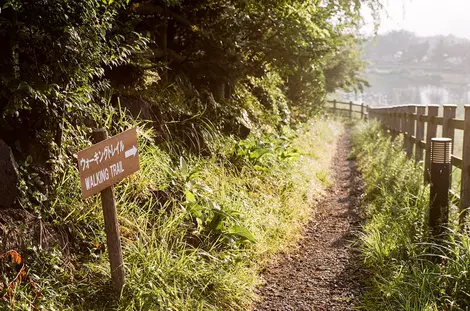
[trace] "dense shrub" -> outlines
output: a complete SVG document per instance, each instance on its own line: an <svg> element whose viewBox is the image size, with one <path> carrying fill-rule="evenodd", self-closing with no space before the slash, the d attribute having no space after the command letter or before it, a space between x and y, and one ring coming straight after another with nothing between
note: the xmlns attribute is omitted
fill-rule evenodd
<svg viewBox="0 0 470 311"><path fill-rule="evenodd" d="M403 149L403 138L399 137L393 141L383 130L377 122L357 125L354 136L354 150L352 155L356 158L367 185L365 201L367 205L366 211L367 221L361 235L361 248L365 263L372 273L371 282L363 301L362 310L467 310L470 303L470 281L466 273L470 267L470 246L468 236L458 231L453 221L450 226L448 236L441 240L430 240L428 229L429 187L424 186L422 163L416 164L405 156Z"/></svg>

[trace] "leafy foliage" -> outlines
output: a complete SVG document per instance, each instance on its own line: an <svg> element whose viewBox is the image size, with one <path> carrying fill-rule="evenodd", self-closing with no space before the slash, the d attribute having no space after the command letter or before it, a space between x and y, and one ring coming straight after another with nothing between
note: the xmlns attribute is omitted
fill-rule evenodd
<svg viewBox="0 0 470 311"><path fill-rule="evenodd" d="M234 164L230 160L239 148L234 140L225 140L227 153L220 153L211 157L186 156L177 159L154 143L154 130L139 128L140 171L115 187L127 282L121 297L116 297L111 290L103 220L99 198L81 199L77 168L64 162L56 163L65 170L57 176L56 192L50 194L54 203L50 210L46 204L37 207L44 217L43 234L55 232L57 240L42 249L31 243L17 252L20 257L0 254L0 268L4 277L0 282L0 299L0 309L27 310L34 308L69 310L244 310L253 302L255 286L260 282L258 275L259 265L277 251L286 249L295 242L303 225L308 219L313 198L323 187L317 175L328 167L332 154L328 152L335 144L341 131L341 123L318 120L283 138L253 136L249 141L277 142L267 157L261 160L270 169L258 171L245 156ZM122 127L138 125L110 106L102 122L111 126L113 133ZM81 146L86 143L86 128L78 137L71 124L66 124L64 131L64 145ZM25 277L14 282L14 291L8 289L22 264ZM294 157L283 157L282 153L298 155ZM68 242L64 248L60 243L61 238ZM313 144L303 144L307 140Z"/></svg>
<svg viewBox="0 0 470 311"><path fill-rule="evenodd" d="M90 145L90 127L105 127L111 135L138 125L142 160L140 172L117 186L126 268L130 279L120 307L124 310L148 309L189 310L244 309L256 281L256 264L268 254L285 246L286 237L294 237L307 214L311 192L306 187L319 176L325 181L326 177L315 169L314 149L304 153L296 152L300 145L288 126L306 120L322 106L327 88L350 87L356 83L356 63L351 67L331 63L337 54L355 46L353 34L358 24L362 5L380 8L379 0L278 1L164 0L2 0L0 6L0 138L13 148L20 167L23 210L34 214L42 232L46 232L54 242L45 250L31 242L19 249L28 278L12 295L17 309L104 309L115 308L110 301L103 222L97 198L81 201L75 157L76 152ZM319 143L317 134L306 134L299 125L299 135L317 142L317 148L331 145ZM323 121L319 121L316 133L338 133ZM302 172L298 157L304 157L309 172ZM356 54L352 52L338 62L349 62ZM16 266L7 265L8 273L13 275Z"/></svg>
<svg viewBox="0 0 470 311"><path fill-rule="evenodd" d="M402 149L403 139L398 139L392 142L385 134L376 122L369 125L360 125L355 132L354 153L367 184L367 222L361 235L361 250L366 264L372 273L370 285L364 297L362 308L364 310L467 310L470 302L469 290L470 284L467 271L470 267L470 250L469 237L451 224L447 236L439 240L432 240L428 234L429 187L422 185L423 170L408 159ZM453 219L457 219L457 213L452 213Z"/></svg>
<svg viewBox="0 0 470 311"><path fill-rule="evenodd" d="M62 150L70 157L76 152L63 145L64 129L68 123L79 133L83 127L100 126L99 110L106 111L110 102L115 106L122 104L133 117L150 121L149 125L156 128L159 142L171 142L165 145L179 156L186 151L206 155L215 150L210 146L218 132L245 138L252 131L283 132L283 128L298 121L304 121L321 107L327 93L339 88L361 88L364 83L356 74L362 65L356 47L355 31L361 20L361 7L370 5L375 13L381 8L380 0L280 1L157 0L109 1L87 0L82 2L61 0L44 1L28 0L2 0L0 4L0 114L0 138L13 148L16 158L22 165L23 176L37 176L32 180L23 180L23 202L26 206L47 201L53 183L54 159Z"/></svg>

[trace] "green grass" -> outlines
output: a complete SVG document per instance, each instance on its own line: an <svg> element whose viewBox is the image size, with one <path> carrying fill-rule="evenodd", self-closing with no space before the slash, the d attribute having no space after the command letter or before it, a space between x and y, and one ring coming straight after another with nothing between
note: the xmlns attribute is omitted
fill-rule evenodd
<svg viewBox="0 0 470 311"><path fill-rule="evenodd" d="M280 252L289 250L300 236L315 202L329 184L329 167L337 140L343 128L339 121L318 119L303 126L296 131L286 130L283 136L273 134L253 135L246 141L238 142L232 138L214 137L212 144L217 151L210 157L199 157L187 154L176 157L153 143L153 131L140 126L139 135L141 170L115 186L126 275L126 285L120 297L112 293L105 243L104 227L99 196L81 201L77 169L63 153L56 161L56 193L50 194L49 204L33 206L48 224L54 241L63 241L43 249L31 245L27 252L22 253L26 275L20 279L14 279L19 265L0 259L0 269L5 273L0 286L0 293L4 298L0 303L0 309L28 310L142 310L247 310L256 298L254 288L260 284L260 269ZM68 150L79 150L88 144L85 128L79 133L72 127L64 131L64 144ZM134 121L126 119L125 114L116 111L106 126L116 132L135 125Z"/></svg>
<svg viewBox="0 0 470 311"><path fill-rule="evenodd" d="M468 273L470 266L470 242L468 237L458 231L455 224L451 222L448 236L441 240L431 239L428 233L429 188L424 186L422 180L423 172L421 167L408 160L402 150L402 136L394 141L387 137L376 122L357 124L353 136L353 149L352 156L356 158L361 172L366 182L366 211L367 221L360 236L361 251L366 266L372 273L360 310L421 310L468 310L470 303L470 280Z"/></svg>

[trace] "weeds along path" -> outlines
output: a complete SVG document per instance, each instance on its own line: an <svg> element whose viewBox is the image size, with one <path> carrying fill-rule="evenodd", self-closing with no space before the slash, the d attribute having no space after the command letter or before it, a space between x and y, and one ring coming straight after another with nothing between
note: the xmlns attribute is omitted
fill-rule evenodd
<svg viewBox="0 0 470 311"><path fill-rule="evenodd" d="M364 272L361 268L359 255L353 248L354 232L358 227L361 221L359 207L363 184L360 176L356 170L354 161L348 159L350 148L350 139L349 134L345 134L338 142L336 154L333 163L334 178L332 186L326 198L318 204L305 231L304 237L299 243L297 250L280 258L276 264L268 266L264 272L265 285L258 292L261 298L260 302L253 310L258 311L279 311L283 310L302 311L312 310L317 311L350 310L356 305L361 294L361 282L364 278Z"/></svg>

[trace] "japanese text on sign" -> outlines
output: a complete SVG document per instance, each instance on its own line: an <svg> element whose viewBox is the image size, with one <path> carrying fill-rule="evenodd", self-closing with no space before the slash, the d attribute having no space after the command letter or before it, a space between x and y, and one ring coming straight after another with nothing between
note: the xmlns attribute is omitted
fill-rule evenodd
<svg viewBox="0 0 470 311"><path fill-rule="evenodd" d="M137 143L137 133L135 128L134 128L98 143L78 153L78 163L79 167L83 198L86 198L106 188L111 186L125 177L135 172L139 169L139 165Z"/></svg>

